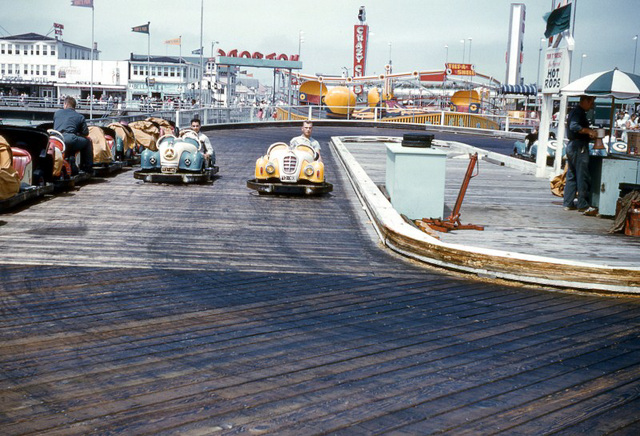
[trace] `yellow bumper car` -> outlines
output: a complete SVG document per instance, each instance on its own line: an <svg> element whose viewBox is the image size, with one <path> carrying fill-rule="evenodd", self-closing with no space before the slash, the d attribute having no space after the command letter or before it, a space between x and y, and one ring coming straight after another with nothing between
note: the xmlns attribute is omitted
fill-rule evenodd
<svg viewBox="0 0 640 436"><path fill-rule="evenodd" d="M261 194L289 194L322 195L332 191L333 185L325 181L324 165L319 155L312 147L305 145L290 146L282 142L276 142L269 147L267 153L256 161L255 172L255 178L247 181L247 186Z"/></svg>

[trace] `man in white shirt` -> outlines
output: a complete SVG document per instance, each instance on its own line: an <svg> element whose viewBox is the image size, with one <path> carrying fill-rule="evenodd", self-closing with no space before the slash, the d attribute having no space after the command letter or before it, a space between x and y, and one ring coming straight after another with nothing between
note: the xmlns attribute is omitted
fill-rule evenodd
<svg viewBox="0 0 640 436"><path fill-rule="evenodd" d="M311 136L313 125L311 121L304 121L301 130L303 134L290 140L290 146L294 147L301 144L307 145L314 149L318 155L318 159L320 159L320 151L321 147L318 141L312 138Z"/></svg>
<svg viewBox="0 0 640 436"><path fill-rule="evenodd" d="M211 165L214 165L216 160L214 151L211 143L208 137L204 134L200 132L201 127L201 123L199 119L195 118L190 121L191 129L195 131L198 135L199 140L204 147L204 156L206 161L211 163Z"/></svg>

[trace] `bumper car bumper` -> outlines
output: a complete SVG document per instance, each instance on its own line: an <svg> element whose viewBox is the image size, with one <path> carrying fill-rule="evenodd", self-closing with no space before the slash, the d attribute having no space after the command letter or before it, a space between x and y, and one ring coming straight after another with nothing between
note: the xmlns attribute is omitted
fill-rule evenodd
<svg viewBox="0 0 640 436"><path fill-rule="evenodd" d="M333 189L333 185L326 182L315 184L317 183L306 183L302 182L294 183L283 183L279 181L265 181L254 179L247 180L247 187L256 190L260 194L293 194L314 196L315 195L322 195L331 192Z"/></svg>
<svg viewBox="0 0 640 436"><path fill-rule="evenodd" d="M114 161L114 162L98 164L94 164L93 168L93 172L94 176L99 177L103 177L108 175L119 171L123 169L125 165L125 162L119 161Z"/></svg>
<svg viewBox="0 0 640 436"><path fill-rule="evenodd" d="M220 167L215 166L206 169L204 172L192 173L179 172L173 173L164 173L156 171L142 170L135 171L133 174L135 178L146 182L157 183L189 184L207 183L213 179L214 175L218 173Z"/></svg>
<svg viewBox="0 0 640 436"><path fill-rule="evenodd" d="M68 178L61 178L54 181L54 190L58 192L64 191L68 191L74 189L78 185L88 181L92 178L92 173L81 172L77 174Z"/></svg>
<svg viewBox="0 0 640 436"><path fill-rule="evenodd" d="M41 197L54 191L54 184L48 184L43 186L30 186L24 189L22 189L15 195L9 198L0 201L0 212L3 212L29 200Z"/></svg>

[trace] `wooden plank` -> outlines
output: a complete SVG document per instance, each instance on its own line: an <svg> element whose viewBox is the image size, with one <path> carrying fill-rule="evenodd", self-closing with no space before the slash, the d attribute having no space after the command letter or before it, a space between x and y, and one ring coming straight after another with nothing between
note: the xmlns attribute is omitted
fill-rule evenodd
<svg viewBox="0 0 640 436"><path fill-rule="evenodd" d="M334 384L325 389L322 398L317 398L319 394L305 394L305 405L300 404L293 397L290 402L297 407L288 414L289 418L278 415L274 416L275 410L281 410L282 406L266 400L261 408L266 410L249 414L245 412L241 414L247 418L253 417L253 420L239 421L233 416L221 416L216 422L233 422L237 425L242 424L241 429L246 429L245 422L253 422L257 424L264 425L272 431L284 434L299 434L308 430L312 432L327 431L339 422L340 415L353 420L355 416L350 412L337 412L331 408L329 399L338 404L342 404L346 407L357 407L353 395L344 396L339 387L344 385L348 386L351 392L357 391L361 393L366 401L374 402L373 392L384 384L384 379L380 377L369 380L370 376L362 378L356 378L351 381L343 379L333 380ZM385 377L389 386L397 393L400 384L406 387L408 393L414 391L419 384L412 383L410 370L397 374L391 373ZM439 375L443 369L434 367L433 360L428 366L418 367L415 362L418 357L414 356L409 359L404 359L408 362L413 361L412 367L414 371L436 371ZM274 421L282 425L296 423L300 423L307 414L312 414L314 420L286 429L275 426ZM376 413L377 407L365 406L363 408L366 414ZM363 386L364 382L373 384L370 390ZM328 427L322 427L320 423L325 423L325 416ZM296 383L294 389L299 390L301 385ZM323 404L319 409L318 404ZM314 384L314 388L320 387ZM394 365L399 361L395 360Z"/></svg>
<svg viewBox="0 0 640 436"><path fill-rule="evenodd" d="M541 254L562 259L603 262L613 266L637 265L640 261L640 252L634 238L608 234L613 221L606 219L595 219L564 211L561 206L562 199L551 195L548 181L501 166L480 163L478 176L472 179L461 210L461 219L463 223L467 222L485 226L484 232L453 232L442 236L444 242L462 243L481 247L510 250L531 254ZM347 147L362 165L375 183L385 183L386 153L383 146L370 143L347 143ZM445 216L450 211L457 198L460 185L467 167L467 159L449 158L447 162L447 177L445 187Z"/></svg>
<svg viewBox="0 0 640 436"><path fill-rule="evenodd" d="M362 433L424 429L462 431L487 424L490 417L522 409L521 428L539 428L569 415L608 429L633 428L638 419L630 412L635 402L640 364L637 353L640 306L637 298L589 296L477 281L412 264L381 249L364 225L368 219L327 146L324 156L335 191L322 199L260 198L243 187L257 157L271 140L296 133L299 128L213 131L222 176L211 185L180 187L138 184L126 173L2 217L0 244L8 248L6 262L0 268L0 425L3 434L47 433L52 435L103 433L148 434L275 433L279 434ZM526 408L542 399L554 394L556 401L538 414ZM343 128L317 129L323 144ZM487 190L487 198L500 196L497 183ZM604 416L617 421L615 426L604 425ZM393 129L362 129L377 133Z"/></svg>

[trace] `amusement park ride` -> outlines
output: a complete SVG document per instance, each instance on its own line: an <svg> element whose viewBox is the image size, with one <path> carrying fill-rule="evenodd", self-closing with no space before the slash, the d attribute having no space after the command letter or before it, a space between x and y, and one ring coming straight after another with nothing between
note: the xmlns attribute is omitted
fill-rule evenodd
<svg viewBox="0 0 640 436"><path fill-rule="evenodd" d="M489 92L499 90L501 85L495 78L478 73L472 64L458 63L447 63L442 70L415 71L398 73L393 73L391 65L386 65L383 75L365 75L367 52L368 26L365 22L364 5L358 12L359 24L354 25L354 57L353 76L321 76L288 71L292 82L299 85L298 98L300 104L307 105L321 106L325 109L327 118L373 118L375 108L379 108L379 114L384 117L425 114L431 111L447 108L452 111L478 114L482 112L483 105L488 102ZM425 106L422 102L414 107L405 107L401 100L419 100L427 99L438 102L435 106L431 104ZM409 87L393 90L396 82Z"/></svg>
<svg viewBox="0 0 640 436"><path fill-rule="evenodd" d="M303 104L324 106L328 117L333 118L372 118L374 108L382 108L382 115L391 116L427 113L429 109L421 107L406 108L401 101L400 96L403 100L419 98L420 90L424 90L425 96L446 97L448 109L458 112L473 113L482 113L482 103L487 101L490 89L499 87L499 83L495 79L474 72L474 76L489 79L490 85L475 85L480 89L457 89L445 88L446 81L455 82L449 78L453 75L450 69L435 71L417 71L401 73L391 73L391 66L387 65L385 74L377 76L345 77L329 77L306 75L302 73L292 73L299 83L299 102ZM415 84L416 95L405 96L407 89L394 90L394 80L400 80ZM362 86L366 91L366 95L359 96L353 89ZM469 82L464 82L469 86L474 85ZM439 104L435 109L442 110ZM433 86L426 86L426 81Z"/></svg>

